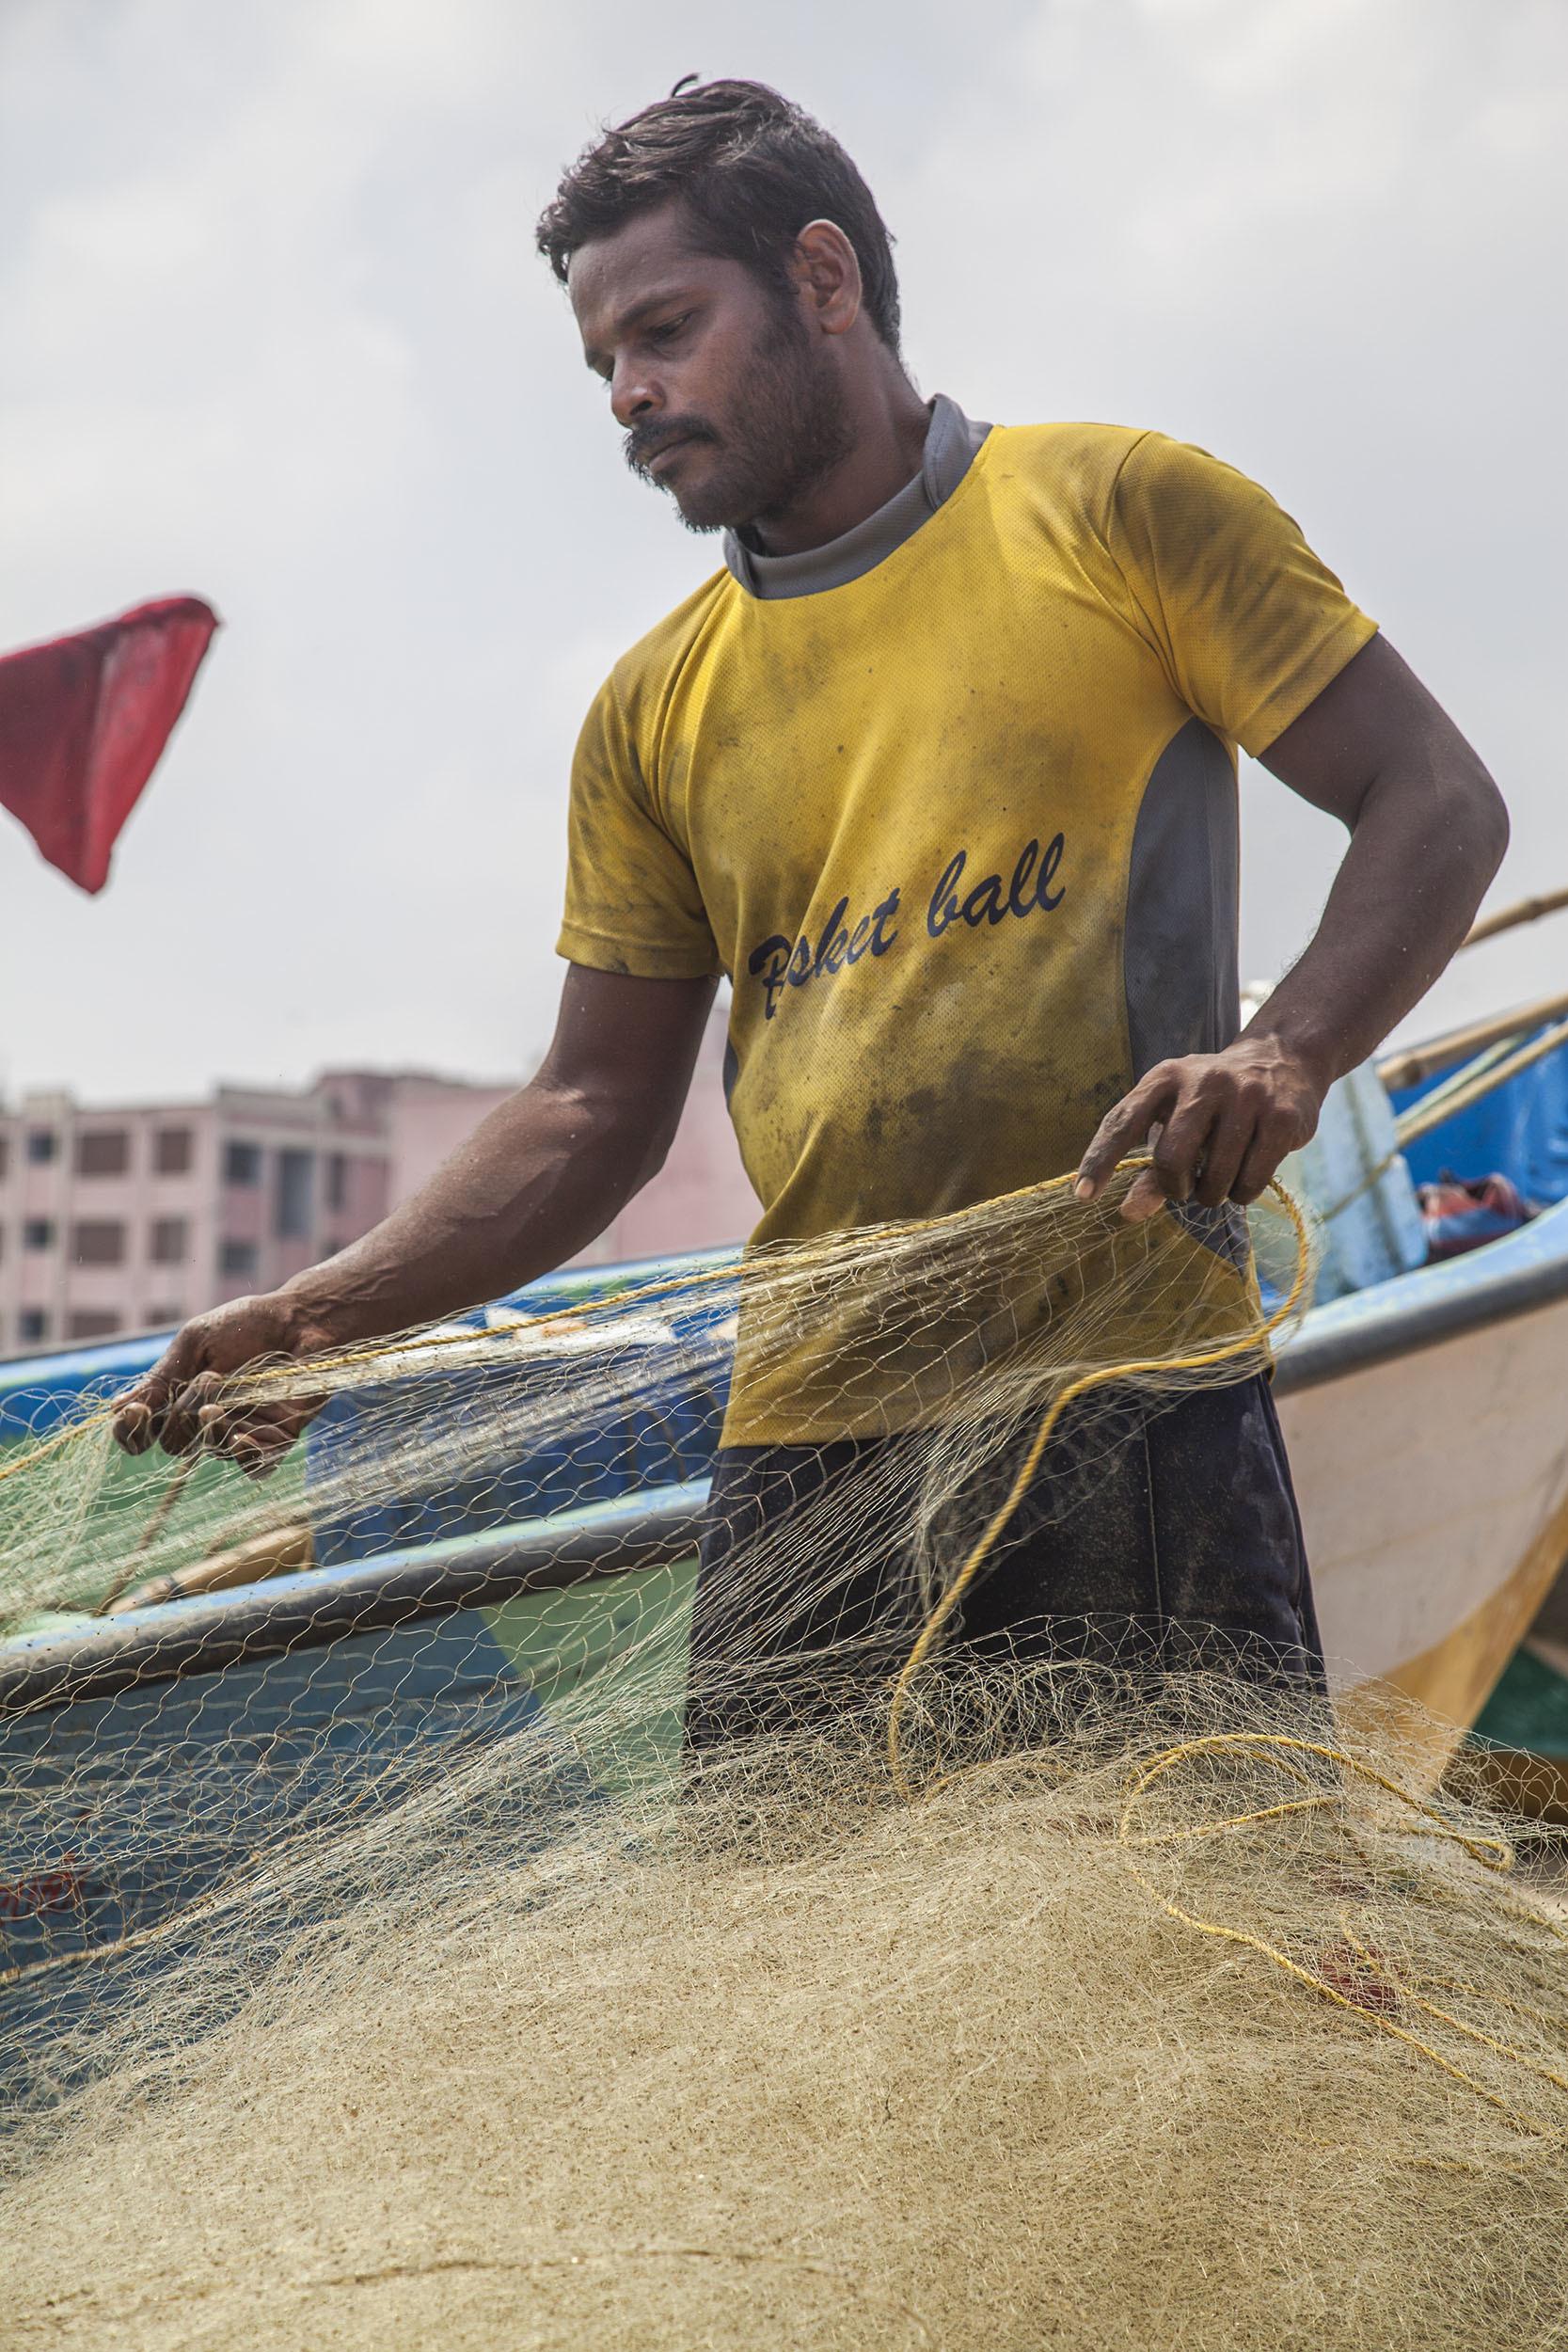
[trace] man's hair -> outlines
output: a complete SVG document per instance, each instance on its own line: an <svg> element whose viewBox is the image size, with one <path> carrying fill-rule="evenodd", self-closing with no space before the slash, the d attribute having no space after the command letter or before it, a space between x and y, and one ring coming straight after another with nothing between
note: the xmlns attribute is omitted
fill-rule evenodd
<svg viewBox="0 0 1568 2352"><path fill-rule="evenodd" d="M719 80L677 91L605 132L568 170L537 225L538 246L563 285L573 254L584 244L614 232L634 216L677 199L686 208L697 250L738 261L781 290L788 284L787 264L800 232L812 219L831 219L851 242L861 269L865 310L881 340L896 354L901 317L891 238L863 178L837 140L803 110L764 85L745 80Z"/></svg>

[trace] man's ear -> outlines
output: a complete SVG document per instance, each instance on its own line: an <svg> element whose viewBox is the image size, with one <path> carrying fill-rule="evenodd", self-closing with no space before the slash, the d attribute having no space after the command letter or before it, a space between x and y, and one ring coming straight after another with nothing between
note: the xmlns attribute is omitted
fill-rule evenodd
<svg viewBox="0 0 1568 2352"><path fill-rule="evenodd" d="M861 314L863 291L859 262L851 242L833 221L818 218L805 225L796 240L791 270L806 300L808 314L821 332L837 335L847 331Z"/></svg>

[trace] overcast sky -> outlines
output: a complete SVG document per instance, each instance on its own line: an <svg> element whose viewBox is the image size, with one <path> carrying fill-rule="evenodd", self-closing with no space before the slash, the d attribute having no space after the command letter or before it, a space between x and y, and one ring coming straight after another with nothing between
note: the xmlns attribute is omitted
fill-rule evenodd
<svg viewBox="0 0 1568 2352"><path fill-rule="evenodd" d="M0 646L22 645L161 593L205 594L226 620L182 729L121 843L108 892L84 900L0 818L0 1086L63 1084L104 1102L231 1078L298 1082L325 1062L420 1063L474 1074L525 1072L552 1023L568 756L585 704L613 658L718 560L623 469L603 390L585 374L562 297L531 250L531 222L585 136L693 72L772 79L829 121L862 164L896 237L916 380L999 421L1084 417L1161 428L1211 448L1267 484L1480 746L1513 804L1514 843L1493 901L1568 881L1563 700L1568 8L1561 0L779 0L766 10L713 0L0 0ZM1343 836L1254 770L1243 783L1243 972L1274 976L1307 938ZM1568 982L1568 914L1465 959L1412 1025L1416 1030Z"/></svg>

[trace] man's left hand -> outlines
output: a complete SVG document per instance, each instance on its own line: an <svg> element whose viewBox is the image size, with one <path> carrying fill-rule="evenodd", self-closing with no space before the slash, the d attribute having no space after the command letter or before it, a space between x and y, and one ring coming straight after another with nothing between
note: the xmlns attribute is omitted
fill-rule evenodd
<svg viewBox="0 0 1568 2352"><path fill-rule="evenodd" d="M1082 1161L1075 1190L1084 1200L1101 1194L1120 1159L1149 1148L1153 1158L1130 1187L1121 1213L1132 1222L1148 1218L1168 1200L1216 1206L1227 1200L1248 1205L1262 1194L1282 1160L1313 1136L1330 1077L1310 1068L1303 1056L1275 1036L1248 1034L1218 1054L1188 1056L1160 1062L1105 1116Z"/></svg>

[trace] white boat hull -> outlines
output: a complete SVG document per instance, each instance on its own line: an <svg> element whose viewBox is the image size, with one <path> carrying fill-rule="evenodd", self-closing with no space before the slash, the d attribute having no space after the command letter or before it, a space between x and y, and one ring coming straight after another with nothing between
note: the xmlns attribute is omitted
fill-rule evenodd
<svg viewBox="0 0 1568 2352"><path fill-rule="evenodd" d="M1456 1728L1472 1724L1568 1554L1568 1206L1469 1258L1418 1273L1317 1311L1280 1357L1279 1408L1293 1468L1331 1679L1340 1692L1375 1679L1392 1684Z"/></svg>

